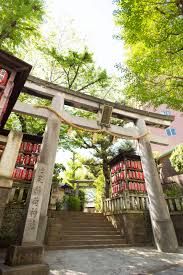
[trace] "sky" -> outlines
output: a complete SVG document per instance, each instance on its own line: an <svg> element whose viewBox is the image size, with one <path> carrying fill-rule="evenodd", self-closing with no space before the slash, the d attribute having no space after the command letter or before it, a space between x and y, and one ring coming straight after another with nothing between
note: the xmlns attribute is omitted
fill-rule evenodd
<svg viewBox="0 0 183 275"><path fill-rule="evenodd" d="M114 23L113 16L113 11L116 7L112 4L112 0L46 0L48 15L50 19L57 27L57 32L60 28L60 32L67 28L68 30L68 25L72 22L72 28L77 32L78 38L82 39L91 51L94 52L94 57L97 65L106 68L109 73L115 72L114 65L117 63L124 61L125 53L122 41L117 40L113 39L113 35L117 34L118 30ZM72 45L68 45L68 47L72 47Z"/></svg>
<svg viewBox="0 0 183 275"><path fill-rule="evenodd" d="M113 11L116 7L112 4L112 0L46 0L48 18L44 25L44 32L54 31L56 27L56 32L60 32L61 37L64 36L69 43L63 43L69 48L75 47L77 45L86 45L94 54L94 58L97 65L106 69L110 73L117 73L115 66L116 63L123 62L125 57L125 52L122 41L114 39L113 36L118 33L118 28L114 25ZM71 157L71 153L59 150L56 158L56 162L59 162L64 159L64 165ZM75 40L71 38L73 31L76 35ZM88 155L87 152L82 151L82 155Z"/></svg>

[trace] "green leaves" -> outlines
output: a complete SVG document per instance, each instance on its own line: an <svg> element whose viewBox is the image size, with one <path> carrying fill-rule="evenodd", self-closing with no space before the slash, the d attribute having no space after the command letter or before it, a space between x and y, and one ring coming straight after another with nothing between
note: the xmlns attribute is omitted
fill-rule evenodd
<svg viewBox="0 0 183 275"><path fill-rule="evenodd" d="M27 43L30 38L35 36L37 38L39 35L39 26L43 20L44 11L43 0L1 0L0 7L0 16L1 20L0 29L0 48L4 49L8 51L15 52L17 47L20 46L24 47Z"/></svg>
<svg viewBox="0 0 183 275"><path fill-rule="evenodd" d="M183 144L181 144L177 146L171 155L170 160L170 161L176 172L183 173Z"/></svg>
<svg viewBox="0 0 183 275"><path fill-rule="evenodd" d="M123 38L129 51L126 66L123 70L126 84L125 91L127 98L134 98L138 101L142 102L143 104L147 102L155 106L166 104L173 109L183 110L183 94L182 90L183 86L183 68L182 64L183 60L183 11L181 1L149 0L135 1L137 0L128 0L124 1L117 1L117 5L118 9L116 15L116 21L119 26L121 26L121 38Z"/></svg>
<svg viewBox="0 0 183 275"><path fill-rule="evenodd" d="M59 185L57 184L61 183L61 181L62 179L60 174L62 174L60 173L66 170L63 164L61 163L55 163L54 168L53 174L52 181L54 185Z"/></svg>
<svg viewBox="0 0 183 275"><path fill-rule="evenodd" d="M44 54L44 58L49 58L50 62L54 63L54 69L51 74L51 79L48 79L52 82L60 84L70 89L77 91L85 91L83 92L91 91L91 88L94 89L101 87L102 88L108 86L109 79L105 70L96 67L93 58L93 54L85 48L83 51L79 51L69 50L66 53L58 50L57 47L45 47L40 49ZM54 74L54 79L53 77Z"/></svg>

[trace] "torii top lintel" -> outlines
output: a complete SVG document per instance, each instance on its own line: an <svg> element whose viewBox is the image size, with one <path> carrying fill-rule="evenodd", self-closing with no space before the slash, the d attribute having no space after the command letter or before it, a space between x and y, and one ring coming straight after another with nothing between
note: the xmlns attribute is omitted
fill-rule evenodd
<svg viewBox="0 0 183 275"><path fill-rule="evenodd" d="M113 107L112 116L113 117L135 121L140 118L144 119L146 121L146 125L152 126L154 127L165 128L169 127L174 119L174 116L164 115L156 113L133 108L117 103L112 102L92 96L88 95L68 89L52 83L43 80L32 76L29 76L25 84L24 88L24 92L36 96L43 98L51 99L58 94L64 94L65 101L64 102L65 105L71 106L89 111L96 113L101 110L102 106L108 105Z"/></svg>

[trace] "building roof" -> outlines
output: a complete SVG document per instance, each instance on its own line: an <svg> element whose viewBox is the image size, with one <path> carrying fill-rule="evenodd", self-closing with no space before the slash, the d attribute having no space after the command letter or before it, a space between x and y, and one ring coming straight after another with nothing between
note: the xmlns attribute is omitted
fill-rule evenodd
<svg viewBox="0 0 183 275"><path fill-rule="evenodd" d="M73 189L73 187L67 184L63 184L65 185L61 185L60 188L63 189L68 189L66 188L70 189Z"/></svg>
<svg viewBox="0 0 183 275"><path fill-rule="evenodd" d="M125 158L134 160L140 160L140 156L138 155L136 155L128 153L121 153L119 154L110 160L109 165L112 166L114 165Z"/></svg>
<svg viewBox="0 0 183 275"><path fill-rule="evenodd" d="M181 145L179 144L178 144L169 150L160 155L157 159L158 160L162 159L163 158L172 154L172 153L178 145Z"/></svg>
<svg viewBox="0 0 183 275"><path fill-rule="evenodd" d="M3 128L13 108L20 93L29 74L31 70L32 66L29 64L2 50L0 50L0 66L1 66L6 70L10 72L11 72L15 71L16 73L14 84L8 103L8 105L4 114L1 119L0 124L0 128Z"/></svg>
<svg viewBox="0 0 183 275"><path fill-rule="evenodd" d="M26 141L32 142L39 143L41 144L42 142L43 136L37 135L33 135L25 133L23 133L23 139L21 140ZM3 129L0 128L0 135L7 136L8 136L8 135L10 131L11 130Z"/></svg>

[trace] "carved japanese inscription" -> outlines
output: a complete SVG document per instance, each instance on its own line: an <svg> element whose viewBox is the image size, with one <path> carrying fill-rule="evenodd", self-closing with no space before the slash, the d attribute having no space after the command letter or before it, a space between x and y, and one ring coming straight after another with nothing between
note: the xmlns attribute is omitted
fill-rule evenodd
<svg viewBox="0 0 183 275"><path fill-rule="evenodd" d="M30 200L28 210L23 237L22 243L33 242L37 241L36 240L37 232L39 222L39 218L43 196L45 177L46 179L46 165L42 163L38 163L37 168L35 172Z"/></svg>

